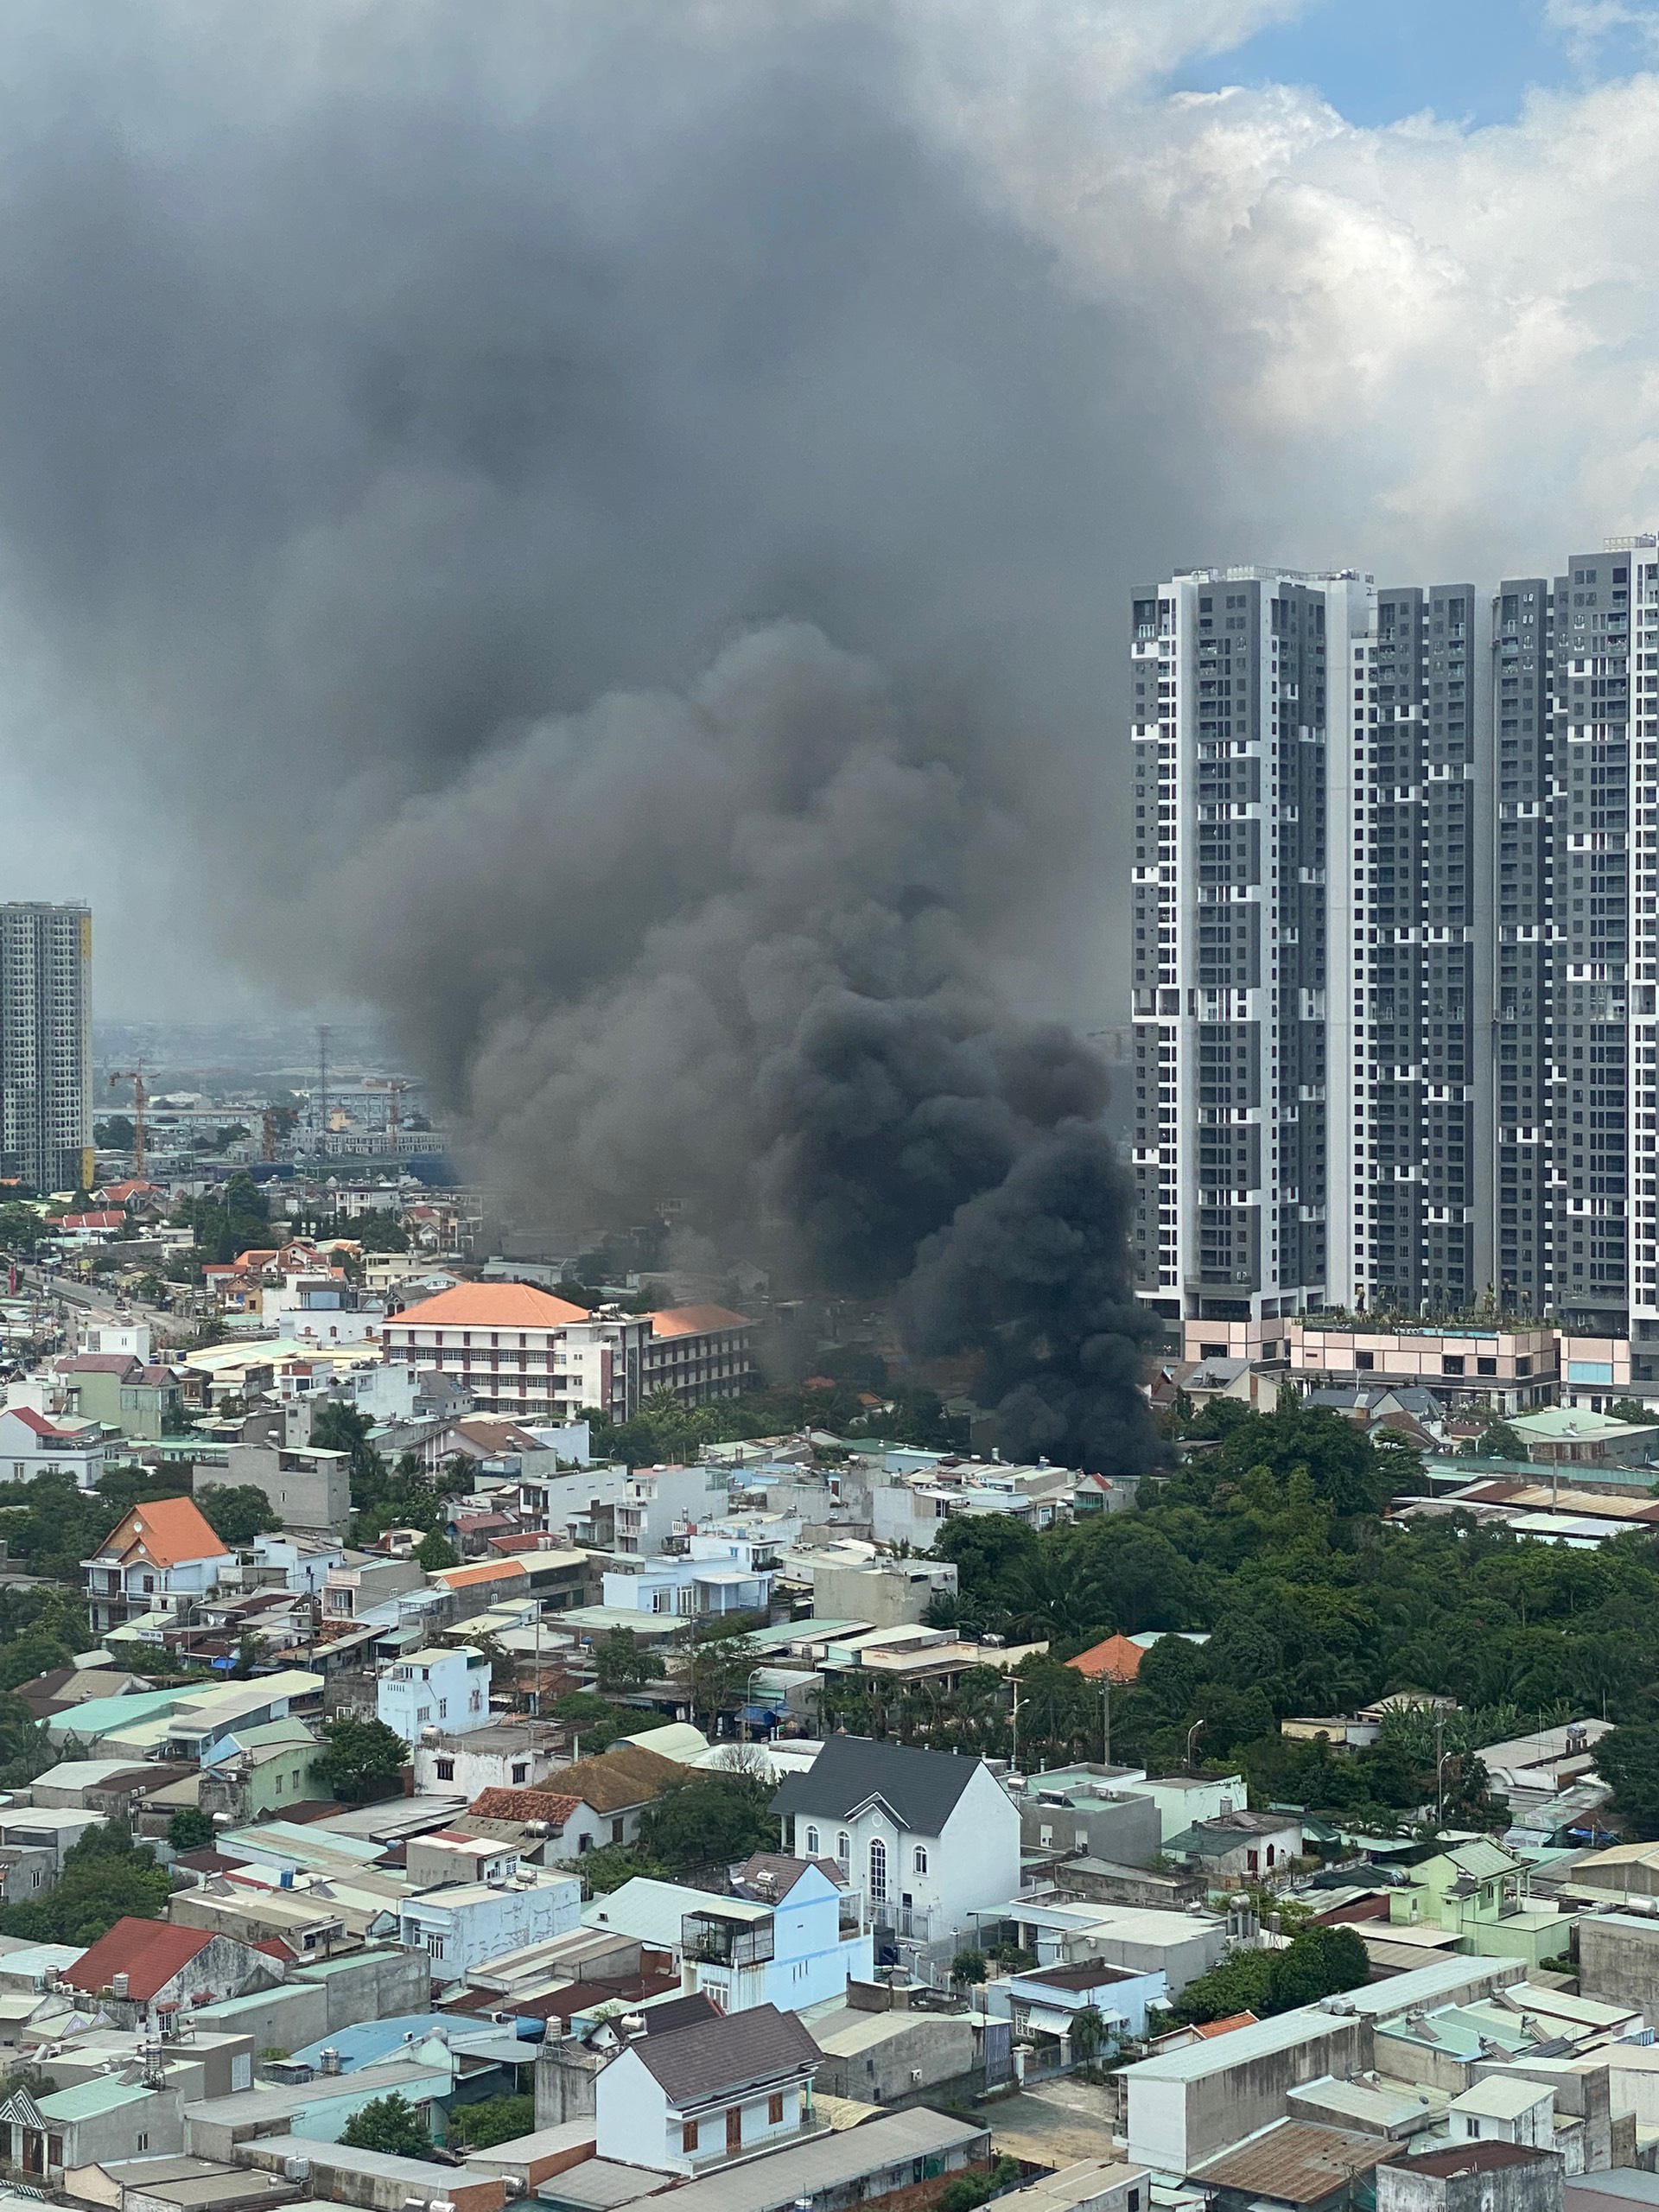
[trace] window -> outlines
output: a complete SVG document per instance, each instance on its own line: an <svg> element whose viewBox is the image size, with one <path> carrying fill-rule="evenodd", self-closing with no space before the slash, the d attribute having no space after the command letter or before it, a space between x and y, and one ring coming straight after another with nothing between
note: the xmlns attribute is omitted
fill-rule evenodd
<svg viewBox="0 0 1659 2212"><path fill-rule="evenodd" d="M871 1840L868 1856L869 1873L868 1887L871 1898L875 1902L884 1902L887 1897L887 1849L884 1840L878 1837Z"/></svg>
<svg viewBox="0 0 1659 2212"><path fill-rule="evenodd" d="M454 1761L453 1758L440 1757L435 1763L436 1778L441 1781L452 1781L454 1776Z"/></svg>
<svg viewBox="0 0 1659 2212"><path fill-rule="evenodd" d="M440 1698L438 1701L438 1713L440 1719L447 1718L448 1706L447 1698Z"/></svg>
<svg viewBox="0 0 1659 2212"><path fill-rule="evenodd" d="M147 2132L139 2132L137 2139L137 2148L141 2152L147 2152L149 2147L149 2137ZM54 2159L52 2163L60 2163L60 2152L59 2156Z"/></svg>
<svg viewBox="0 0 1659 2212"><path fill-rule="evenodd" d="M807 1857L816 1857L819 1853L819 1833L816 1825L809 1825L804 1831L804 1847Z"/></svg>
<svg viewBox="0 0 1659 2212"><path fill-rule="evenodd" d="M785 2116L785 2101L781 2092L769 2095L767 2107L767 2120L769 2125L775 2126L781 2125Z"/></svg>
<svg viewBox="0 0 1659 2212"><path fill-rule="evenodd" d="M917 1846L913 1853L913 1870L917 1874L925 1875L928 1870L928 1855L925 1847Z"/></svg>
<svg viewBox="0 0 1659 2212"><path fill-rule="evenodd" d="M699 2123L695 2120L683 2122L682 2126L682 2153L692 2153L697 2150L699 2142Z"/></svg>
<svg viewBox="0 0 1659 2212"><path fill-rule="evenodd" d="M619 1816L613 1819L611 1824L611 1841L619 1844L624 1840L625 1821L623 1817Z"/></svg>
<svg viewBox="0 0 1659 2212"><path fill-rule="evenodd" d="M511 1770L512 1784L522 1785L527 1782L529 1770L528 1761L517 1761L512 1763Z"/></svg>
<svg viewBox="0 0 1659 2212"><path fill-rule="evenodd" d="M444 1955L445 1944L443 1936L429 1930L425 1936L425 1946L430 1956L435 1960L442 1960Z"/></svg>
<svg viewBox="0 0 1659 2212"><path fill-rule="evenodd" d="M849 1863L850 1850L849 1837L845 1831L838 1833L836 1847L836 1857L842 1866L845 1866Z"/></svg>
<svg viewBox="0 0 1659 2212"><path fill-rule="evenodd" d="M728 2108L726 2113L726 2147L729 2152L741 2148L742 2139L742 2113L741 2106L735 2105Z"/></svg>

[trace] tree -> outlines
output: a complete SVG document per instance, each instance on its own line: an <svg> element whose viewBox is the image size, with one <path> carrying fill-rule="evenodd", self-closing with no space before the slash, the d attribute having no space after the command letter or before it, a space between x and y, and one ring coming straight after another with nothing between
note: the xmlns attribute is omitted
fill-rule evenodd
<svg viewBox="0 0 1659 2212"><path fill-rule="evenodd" d="M349 1804L372 1802L397 1794L402 1770L409 1762L409 1751L402 1738L378 1720L365 1720L343 1713L326 1725L322 1747L311 1769L337 1801Z"/></svg>
<svg viewBox="0 0 1659 2212"><path fill-rule="evenodd" d="M722 1708L741 1700L758 1662L756 1648L743 1637L723 1631L696 1642L679 1663L678 1675L686 1686L694 1716L702 1713L712 1726Z"/></svg>
<svg viewBox="0 0 1659 2212"><path fill-rule="evenodd" d="M1649 1720L1616 1726L1596 1747L1596 1767L1602 1778L1612 1787L1617 1808L1643 1838L1659 1837L1659 1722Z"/></svg>
<svg viewBox="0 0 1659 2212"><path fill-rule="evenodd" d="M1079 2058L1085 2062L1094 2059L1111 2041L1111 2031L1096 2006L1091 2005L1080 2009L1073 2017L1069 2035L1073 2050Z"/></svg>
<svg viewBox="0 0 1659 2212"><path fill-rule="evenodd" d="M451 2107L448 2118L448 2137L451 2143L460 2142L474 2148L487 2148L531 2133L534 2126L535 2096L507 2094Z"/></svg>
<svg viewBox="0 0 1659 2212"><path fill-rule="evenodd" d="M347 2123L340 2139L346 2146L405 2158L429 2160L433 2140L416 2107L395 2091L364 2104Z"/></svg>
<svg viewBox="0 0 1659 2212"><path fill-rule="evenodd" d="M632 1629L618 1628L607 1631L595 1648L595 1676L601 1689L608 1692L642 1688L654 1678L657 1669Z"/></svg>
<svg viewBox="0 0 1659 2212"><path fill-rule="evenodd" d="M1285 1950L1273 1954L1268 1999L1273 2012L1291 2010L1317 2002L1325 1996L1363 1986L1369 1978L1370 1961L1362 1939L1351 1927L1338 1926L1307 1926L1298 1932Z"/></svg>
<svg viewBox="0 0 1659 2212"><path fill-rule="evenodd" d="M950 1970L952 1980L961 1985L973 1986L983 1983L988 1971L988 1961L982 1950L969 1947L959 1951L952 1959Z"/></svg>
<svg viewBox="0 0 1659 2212"><path fill-rule="evenodd" d="M1508 1422L1495 1420L1480 1433L1476 1448L1480 1457L1523 1462L1529 1456L1525 1441Z"/></svg>
<svg viewBox="0 0 1659 2212"><path fill-rule="evenodd" d="M415 1554L416 1563L428 1573L457 1567L460 1563L459 1556L452 1545L440 1530L434 1529L424 1535Z"/></svg>
<svg viewBox="0 0 1659 2212"><path fill-rule="evenodd" d="M771 1781L738 1772L694 1770L690 1778L668 1790L645 1813L641 1820L640 1843L646 1853L677 1875L711 1865L731 1865L776 1842L777 1822L769 1808L775 1789Z"/></svg>
<svg viewBox="0 0 1659 2212"><path fill-rule="evenodd" d="M66 1854L57 1887L40 1897L0 1909L0 1932L35 1941L90 1946L123 1917L158 1918L164 1913L172 1885L170 1877L156 1866L149 1847L134 1847L128 1821L116 1818L86 1832Z"/></svg>
<svg viewBox="0 0 1659 2212"><path fill-rule="evenodd" d="M282 1520L262 1490L252 1484L228 1485L214 1484L198 1494L198 1503L205 1518L227 1545L234 1548L250 1545L257 1535L282 1529Z"/></svg>
<svg viewBox="0 0 1659 2212"><path fill-rule="evenodd" d="M209 1816L195 1807L183 1807L173 1815L168 1825L167 1841L175 1853L186 1853L205 1847L213 1841L214 1834L213 1823Z"/></svg>

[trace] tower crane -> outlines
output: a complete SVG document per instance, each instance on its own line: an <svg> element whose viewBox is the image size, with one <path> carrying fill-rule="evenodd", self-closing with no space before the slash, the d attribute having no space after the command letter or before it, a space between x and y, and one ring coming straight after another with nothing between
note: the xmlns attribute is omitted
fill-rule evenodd
<svg viewBox="0 0 1659 2212"><path fill-rule="evenodd" d="M112 1090L125 1081L133 1084L134 1103L134 1174L137 1180L144 1177L147 1149L146 1136L146 1108L149 1095L144 1079L144 1064L141 1058L134 1071L112 1071L110 1077L110 1086Z"/></svg>

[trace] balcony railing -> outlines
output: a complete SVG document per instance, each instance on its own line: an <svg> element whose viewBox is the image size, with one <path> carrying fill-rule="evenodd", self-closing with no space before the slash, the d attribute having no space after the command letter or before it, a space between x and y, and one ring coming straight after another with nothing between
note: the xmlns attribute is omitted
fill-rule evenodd
<svg viewBox="0 0 1659 2212"><path fill-rule="evenodd" d="M686 1960L739 1968L770 1962L774 1955L774 1929L771 1915L762 1921L748 1922L707 1911L682 1916L682 1952Z"/></svg>

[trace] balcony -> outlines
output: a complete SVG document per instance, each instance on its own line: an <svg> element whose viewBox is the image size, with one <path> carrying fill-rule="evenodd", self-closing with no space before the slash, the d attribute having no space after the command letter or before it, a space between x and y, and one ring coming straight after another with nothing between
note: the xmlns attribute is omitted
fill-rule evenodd
<svg viewBox="0 0 1659 2212"><path fill-rule="evenodd" d="M773 1918L770 1911L754 1918L706 1910L683 1916L681 1945L684 1960L737 1969L770 1962L774 1955Z"/></svg>

